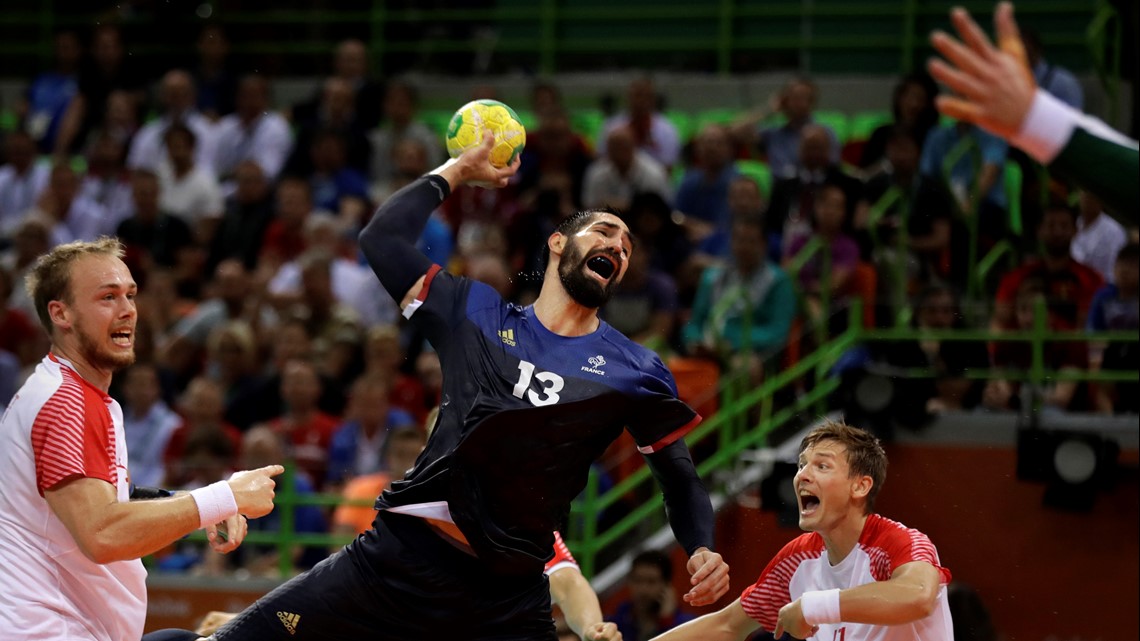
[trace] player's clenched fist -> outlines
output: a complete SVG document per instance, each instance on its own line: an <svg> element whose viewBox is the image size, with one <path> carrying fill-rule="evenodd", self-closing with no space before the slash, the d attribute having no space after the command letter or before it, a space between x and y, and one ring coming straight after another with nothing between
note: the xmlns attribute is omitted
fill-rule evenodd
<svg viewBox="0 0 1140 641"><path fill-rule="evenodd" d="M807 623L804 618L801 600L798 599L783 606L779 611L777 625L774 633L778 639L785 633L799 639L805 639L817 632L818 628Z"/></svg>
<svg viewBox="0 0 1140 641"><path fill-rule="evenodd" d="M284 468L279 465L271 465L259 469L239 472L232 475L229 481L240 514L255 518L263 516L272 511L273 504L275 481L271 478L284 472Z"/></svg>
<svg viewBox="0 0 1140 641"><path fill-rule="evenodd" d="M584 637L585 641L622 641L622 635L615 624L611 622L601 622L594 625L584 631Z"/></svg>

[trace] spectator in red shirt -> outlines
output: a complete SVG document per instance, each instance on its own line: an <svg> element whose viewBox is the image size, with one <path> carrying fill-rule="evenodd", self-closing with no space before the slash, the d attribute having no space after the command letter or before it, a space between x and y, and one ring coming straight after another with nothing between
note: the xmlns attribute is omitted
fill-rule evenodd
<svg viewBox="0 0 1140 641"><path fill-rule="evenodd" d="M192 441L211 442L218 435L229 443L231 456L227 464L232 469L240 450L242 435L236 428L223 420L223 390L217 383L205 377L198 377L191 381L180 398L177 409L183 418L181 425L170 435L163 457L165 462L166 474L163 484L172 487L180 487L189 483L196 474L187 458L187 451Z"/></svg>
<svg viewBox="0 0 1140 641"><path fill-rule="evenodd" d="M1045 210L1036 235L1043 252L1040 257L1031 259L1002 279L997 295L992 326L998 330L1016 329L1014 302L1022 283L1028 279L1040 279L1049 312L1049 328L1060 330L1071 330L1084 327L1089 308L1093 297L1103 284L1103 279L1097 271L1078 262L1071 257L1070 245L1077 231L1077 211L1063 202L1052 202Z"/></svg>
<svg viewBox="0 0 1140 641"><path fill-rule="evenodd" d="M309 360L293 359L285 363L282 371L280 392L284 405L284 413L269 422L270 428L284 439L289 446L291 458L296 465L307 473L317 488L322 486L328 468L329 446L338 423L338 418L320 411L317 404L322 392L321 380L314 365Z"/></svg>
<svg viewBox="0 0 1140 641"><path fill-rule="evenodd" d="M15 283L11 273L0 265L0 351L7 351L16 356L22 366L28 366L38 361L47 350L46 336L24 312L7 304L14 289Z"/></svg>
<svg viewBox="0 0 1140 641"><path fill-rule="evenodd" d="M409 376L400 370L407 358L400 344L399 331L395 325L382 325L371 328L367 333L363 351L365 363L365 370L362 376L383 378L390 383L389 401L393 407L399 408L411 413L418 423L422 423L427 416L428 410L423 384L414 376Z"/></svg>
<svg viewBox="0 0 1140 641"><path fill-rule="evenodd" d="M275 272L280 265L299 257L307 247L303 232L305 221L313 207L312 195L308 182L300 178L284 178L279 183L277 188L275 217L266 230L263 238L261 254L261 262L267 262Z"/></svg>

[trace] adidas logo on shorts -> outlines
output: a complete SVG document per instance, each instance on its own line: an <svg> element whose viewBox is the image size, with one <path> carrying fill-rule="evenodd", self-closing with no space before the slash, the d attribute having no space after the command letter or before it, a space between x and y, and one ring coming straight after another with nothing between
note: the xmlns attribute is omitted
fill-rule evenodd
<svg viewBox="0 0 1140 641"><path fill-rule="evenodd" d="M300 615L286 612L278 611L276 615L290 635L295 635L298 624L300 619Z"/></svg>

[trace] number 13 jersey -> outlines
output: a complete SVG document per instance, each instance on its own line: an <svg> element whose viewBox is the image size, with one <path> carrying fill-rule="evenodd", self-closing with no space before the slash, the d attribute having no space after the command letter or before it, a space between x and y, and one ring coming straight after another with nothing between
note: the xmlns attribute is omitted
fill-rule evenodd
<svg viewBox="0 0 1140 641"><path fill-rule="evenodd" d="M572 499L585 487L590 464L627 428L644 454L650 454L679 439L701 421L695 411L678 399L673 376L656 355L602 322L594 332L580 337L564 337L551 332L536 318L533 308L508 304L488 285L448 274L435 265L427 273L420 293L403 314L424 333L438 354L444 375L439 417L431 437L412 471L378 498L376 508L453 522L477 556L504 573L540 572L552 552L553 531L563 526Z"/></svg>

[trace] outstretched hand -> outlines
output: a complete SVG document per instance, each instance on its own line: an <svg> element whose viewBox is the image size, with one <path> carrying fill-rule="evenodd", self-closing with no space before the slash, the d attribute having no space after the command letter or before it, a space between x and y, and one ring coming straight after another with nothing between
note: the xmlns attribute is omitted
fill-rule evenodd
<svg viewBox="0 0 1140 641"><path fill-rule="evenodd" d="M952 21L961 41L939 30L932 34L931 43L947 60L932 59L927 68L935 78L953 90L958 96L938 96L937 107L944 115L976 124L993 133L1008 139L1017 133L1033 102L1036 85L1013 13L1013 4L1001 1L997 6L994 19L998 43L997 48L964 8L958 7L951 12Z"/></svg>
<svg viewBox="0 0 1140 641"><path fill-rule="evenodd" d="M594 625L584 631L584 641L622 641L622 635L615 624L611 622L601 622Z"/></svg>
<svg viewBox="0 0 1140 641"><path fill-rule="evenodd" d="M229 482L240 514L255 518L264 516L272 511L275 483L272 477L283 473L285 468L280 465L271 465L253 470L236 472L230 477Z"/></svg>
<svg viewBox="0 0 1140 641"><path fill-rule="evenodd" d="M690 558L687 564L687 568L691 576L691 583L694 587L683 596L683 600L691 606L702 606L712 604L727 592L729 585L729 567L720 554L705 548L699 548Z"/></svg>

